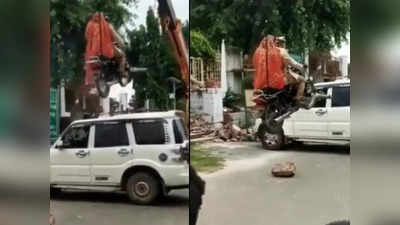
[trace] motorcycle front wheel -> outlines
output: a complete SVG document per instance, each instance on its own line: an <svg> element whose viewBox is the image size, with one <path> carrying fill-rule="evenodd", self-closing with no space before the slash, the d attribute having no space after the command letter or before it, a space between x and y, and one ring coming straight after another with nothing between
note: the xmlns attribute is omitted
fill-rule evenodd
<svg viewBox="0 0 400 225"><path fill-rule="evenodd" d="M265 124L261 124L259 128L257 133L259 138L261 141L263 148L267 150L282 150L284 147L284 133L282 127L271 132L269 130Z"/></svg>

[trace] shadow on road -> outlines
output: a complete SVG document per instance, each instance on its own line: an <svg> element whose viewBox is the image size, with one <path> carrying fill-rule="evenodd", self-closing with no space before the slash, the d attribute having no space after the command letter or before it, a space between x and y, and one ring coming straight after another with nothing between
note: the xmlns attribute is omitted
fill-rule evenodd
<svg viewBox="0 0 400 225"><path fill-rule="evenodd" d="M343 154L347 155L350 154L350 147L349 145L345 146L336 145L316 144L308 144L294 143L290 145L285 148L288 149L295 151L311 153L315 152L320 153L326 153L333 154L331 153L338 154Z"/></svg>
<svg viewBox="0 0 400 225"><path fill-rule="evenodd" d="M67 191L65 190L59 193L53 194L50 197L51 200L70 202L82 202L99 203L122 204L135 205L129 199L125 193L117 193L97 192L75 191ZM189 201L188 197L181 196L181 195L172 194L167 196L159 198L154 204L149 206L160 207L178 207L187 206Z"/></svg>

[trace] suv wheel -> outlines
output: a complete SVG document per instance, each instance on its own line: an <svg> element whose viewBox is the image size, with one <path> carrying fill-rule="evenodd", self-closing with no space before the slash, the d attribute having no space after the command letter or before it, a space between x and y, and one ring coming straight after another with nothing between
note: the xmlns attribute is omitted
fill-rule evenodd
<svg viewBox="0 0 400 225"><path fill-rule="evenodd" d="M127 190L129 197L134 203L143 205L152 203L159 195L160 193L160 184L157 178L152 175L148 173L143 172L139 172L134 174L128 179L126 191Z"/></svg>
<svg viewBox="0 0 400 225"><path fill-rule="evenodd" d="M266 126L261 125L258 132L258 135L262 143L263 148L267 150L281 150L284 146L284 133L282 128L272 131L274 132L268 131L268 130Z"/></svg>

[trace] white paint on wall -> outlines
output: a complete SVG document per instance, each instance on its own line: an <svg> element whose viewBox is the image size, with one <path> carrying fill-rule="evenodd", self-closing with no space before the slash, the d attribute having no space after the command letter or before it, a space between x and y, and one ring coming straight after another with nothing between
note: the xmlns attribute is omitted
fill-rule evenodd
<svg viewBox="0 0 400 225"><path fill-rule="evenodd" d="M225 42L226 41L222 40L221 47L221 89L223 93L223 95L224 97L227 90L227 78L226 61L226 55Z"/></svg>
<svg viewBox="0 0 400 225"><path fill-rule="evenodd" d="M203 114L203 118L207 121L211 123L218 123L223 121L223 96L224 94L221 89L212 88L214 89L208 89L200 94L196 92L192 92L190 96L190 112L198 114Z"/></svg>

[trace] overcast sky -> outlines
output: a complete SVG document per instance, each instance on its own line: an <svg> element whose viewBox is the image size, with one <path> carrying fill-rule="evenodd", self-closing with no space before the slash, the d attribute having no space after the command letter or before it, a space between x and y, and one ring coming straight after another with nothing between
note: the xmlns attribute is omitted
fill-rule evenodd
<svg viewBox="0 0 400 225"><path fill-rule="evenodd" d="M132 12L138 16L138 18L134 20L135 26L138 26L142 24L145 25L147 12L149 8L149 7L153 7L156 11L158 2L157 0L139 0L137 6L137 8L133 7ZM189 0L171 0L172 3L176 14L176 17L182 21L183 22L189 19Z"/></svg>
<svg viewBox="0 0 400 225"><path fill-rule="evenodd" d="M337 48L332 51L332 54L335 56L347 56L348 63L350 63L350 34L348 34L348 42L346 43L347 42L342 43L342 44L341 48L337 49Z"/></svg>

